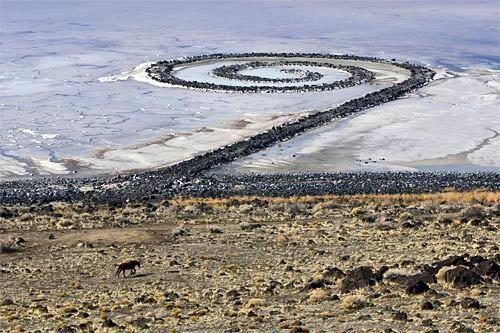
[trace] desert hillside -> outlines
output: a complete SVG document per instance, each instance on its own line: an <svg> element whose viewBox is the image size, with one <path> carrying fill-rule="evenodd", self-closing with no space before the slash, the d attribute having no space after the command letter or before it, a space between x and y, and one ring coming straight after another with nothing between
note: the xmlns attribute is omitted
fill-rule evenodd
<svg viewBox="0 0 500 333"><path fill-rule="evenodd" d="M0 331L113 332L408 332L490 332L498 330L499 268L499 249L500 194L496 192L449 193L411 195L331 196L281 198L241 197L222 199L200 199L180 198L143 204L104 206L94 203L54 203L41 206L4 206L0 208L1 247L0 262ZM136 274L117 277L115 265L134 259L141 262Z"/></svg>

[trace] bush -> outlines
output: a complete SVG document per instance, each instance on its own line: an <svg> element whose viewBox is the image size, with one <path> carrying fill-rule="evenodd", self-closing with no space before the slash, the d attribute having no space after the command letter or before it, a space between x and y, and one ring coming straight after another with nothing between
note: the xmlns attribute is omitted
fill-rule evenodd
<svg viewBox="0 0 500 333"><path fill-rule="evenodd" d="M2 244L0 244L0 253L3 254L8 254L17 252L17 248L10 245Z"/></svg>

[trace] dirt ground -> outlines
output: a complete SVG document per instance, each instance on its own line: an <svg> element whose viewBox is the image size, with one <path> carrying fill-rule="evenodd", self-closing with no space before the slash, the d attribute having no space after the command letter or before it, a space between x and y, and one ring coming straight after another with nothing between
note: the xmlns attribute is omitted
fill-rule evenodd
<svg viewBox="0 0 500 333"><path fill-rule="evenodd" d="M0 207L0 240L2 244L0 259L0 331L79 332L456 332L499 332L499 251L500 193L475 192L407 196L395 195L340 197L193 199L180 198L168 201L111 207L80 203L47 205L42 207ZM132 259L141 261L136 274L117 277L115 265Z"/></svg>

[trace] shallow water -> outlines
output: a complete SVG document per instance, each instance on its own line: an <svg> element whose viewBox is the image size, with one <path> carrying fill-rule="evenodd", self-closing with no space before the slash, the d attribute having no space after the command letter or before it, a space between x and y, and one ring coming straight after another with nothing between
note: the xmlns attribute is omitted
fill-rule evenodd
<svg viewBox="0 0 500 333"><path fill-rule="evenodd" d="M346 79L351 75L347 72L329 68L313 66L302 67L296 66L278 66L263 68L248 69L239 71L240 75L253 75L266 78L288 78L295 77L279 71L285 68L299 68L305 70L309 70L321 74L323 77L313 82L277 82L270 84L269 82L247 81L238 81L211 75L211 72L216 68L223 66L230 66L236 64L244 63L245 62L223 61L211 63L194 66L188 66L173 72L174 76L187 81L193 81L195 80L212 84L246 86L273 86L277 87L292 86L301 86L307 84L312 84L319 85L329 83Z"/></svg>

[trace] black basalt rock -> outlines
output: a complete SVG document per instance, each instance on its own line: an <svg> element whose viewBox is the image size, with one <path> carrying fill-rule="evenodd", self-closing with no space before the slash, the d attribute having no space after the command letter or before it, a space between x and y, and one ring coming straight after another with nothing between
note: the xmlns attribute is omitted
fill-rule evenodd
<svg viewBox="0 0 500 333"><path fill-rule="evenodd" d="M490 278L496 280L500 280L500 267L495 261L490 259L491 260L484 260L478 263L472 270L472 272L477 274L477 275Z"/></svg>
<svg viewBox="0 0 500 333"><path fill-rule="evenodd" d="M428 285L424 282L422 281L418 281L416 282L411 284L407 286L406 290L405 290L407 294L412 295L416 295L421 294L429 290L430 289Z"/></svg>
<svg viewBox="0 0 500 333"><path fill-rule="evenodd" d="M478 300L475 299L470 297L465 297L467 298L462 299L460 303L460 305L464 308L480 309L481 307L481 306Z"/></svg>
<svg viewBox="0 0 500 333"><path fill-rule="evenodd" d="M454 287L459 288L463 288L468 287L472 285L480 284L482 281L481 276L472 270L466 267L461 266L453 268L445 272L444 277L445 282L450 283Z"/></svg>
<svg viewBox="0 0 500 333"><path fill-rule="evenodd" d="M343 278L341 286L341 290L344 294L354 290L370 286L375 285L377 281L376 276L371 267L366 266L362 266L358 268L348 272L347 275Z"/></svg>

